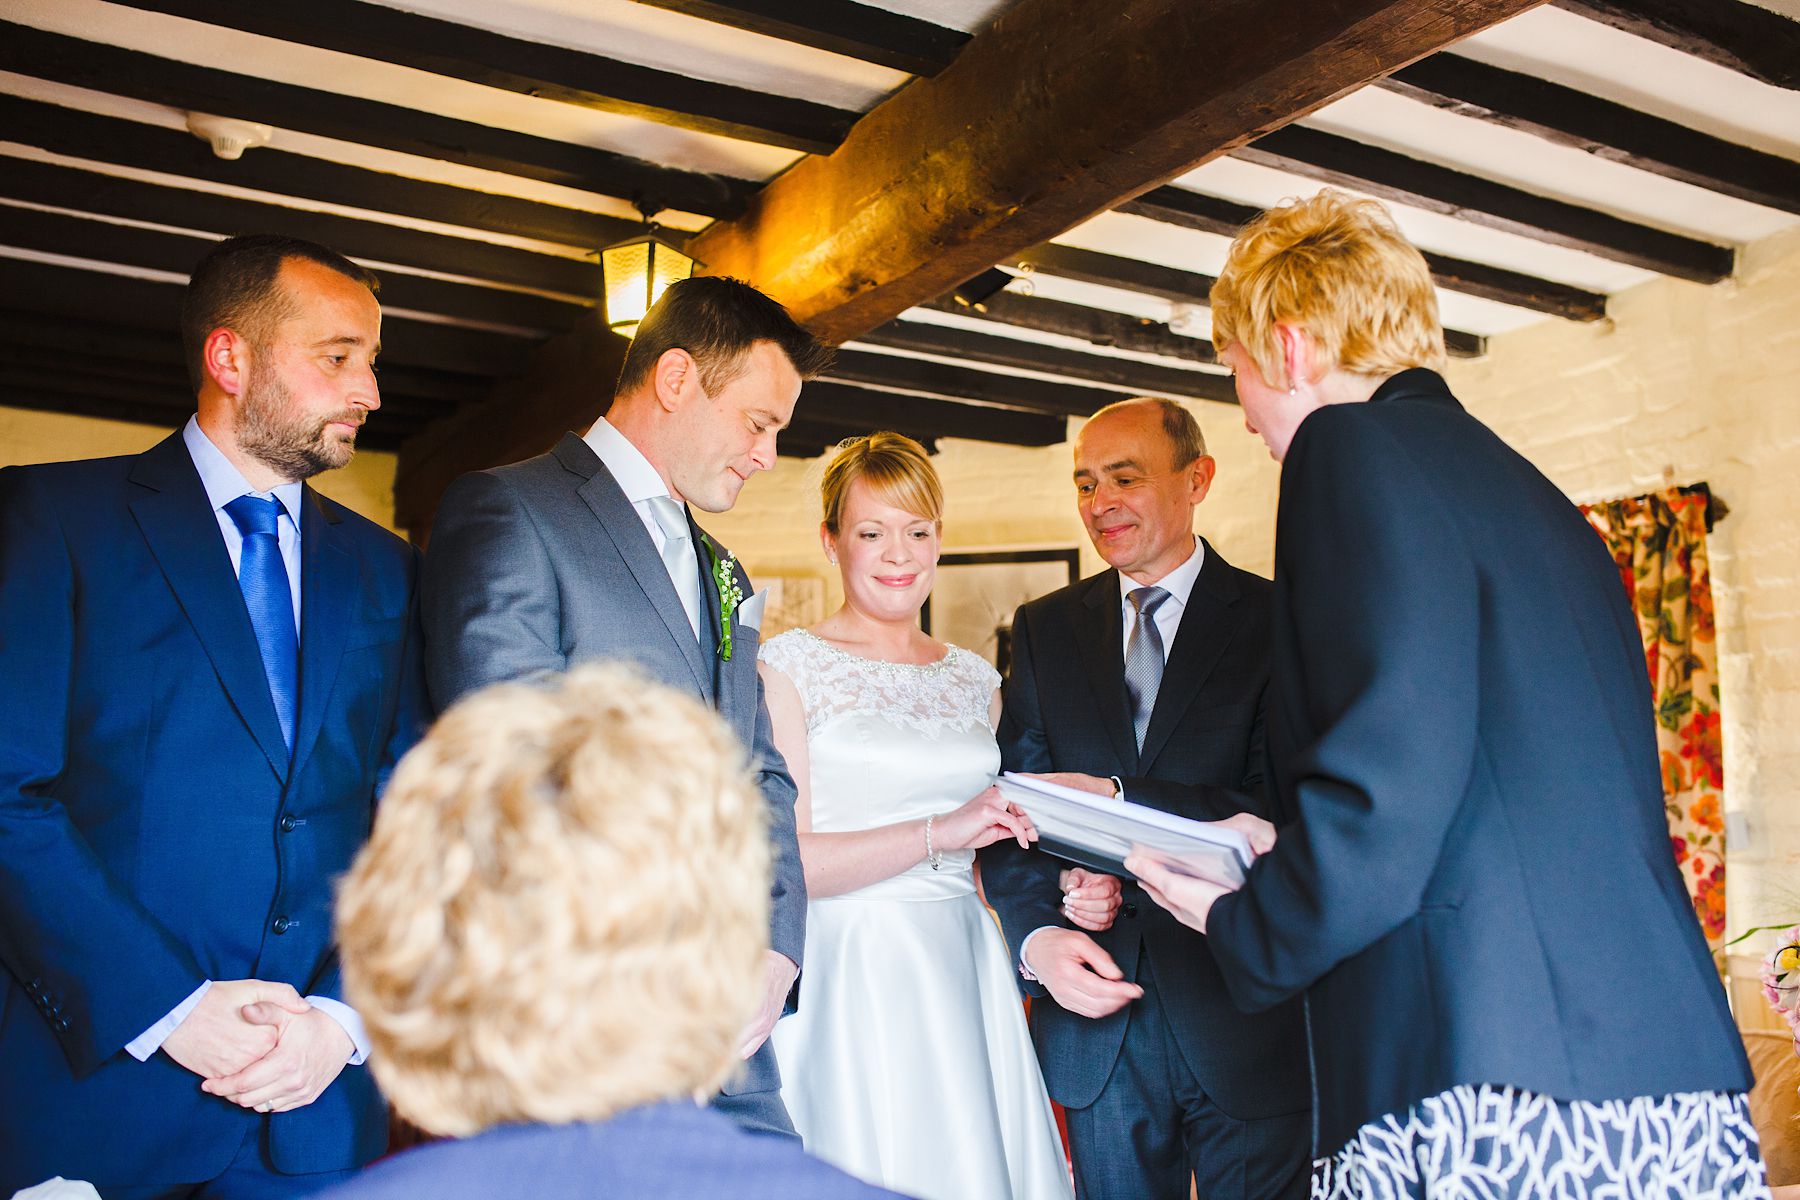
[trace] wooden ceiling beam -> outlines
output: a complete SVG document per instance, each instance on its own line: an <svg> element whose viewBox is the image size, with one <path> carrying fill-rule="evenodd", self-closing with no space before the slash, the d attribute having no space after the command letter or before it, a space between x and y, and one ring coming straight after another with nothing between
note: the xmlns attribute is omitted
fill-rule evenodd
<svg viewBox="0 0 1800 1200"><path fill-rule="evenodd" d="M1090 353L918 321L895 320L859 337L856 342L982 363L1003 368L1041 372L1090 382L1109 384L1133 393L1237 403L1234 385L1228 375L1162 365L1116 356Z"/></svg>
<svg viewBox="0 0 1800 1200"><path fill-rule="evenodd" d="M0 197L224 235L252 232L276 233L314 240L350 257L581 297L598 296L601 274L597 262L529 251L470 238L430 233L377 220L349 217L106 174L98 171L26 159L6 159L0 173Z"/></svg>
<svg viewBox="0 0 1800 1200"><path fill-rule="evenodd" d="M1212 342L1176 333L1165 323L1051 299L1022 296L1001 292L983 301L983 311L961 305L947 298L935 300L921 307L945 313L1081 340L1090 344L1206 364L1218 362Z"/></svg>
<svg viewBox="0 0 1800 1200"><path fill-rule="evenodd" d="M243 3L239 0L121 0L129 6L401 66L516 93L729 137L815 153L830 153L855 121L857 114L806 101L698 79L548 43L527 40L361 0L310 0L304 5Z"/></svg>
<svg viewBox="0 0 1800 1200"><path fill-rule="evenodd" d="M1421 249L1435 281L1441 288L1581 322L1593 322L1606 317L1606 295L1486 264L1453 258ZM1241 226L1259 214L1258 209L1182 188L1164 185L1120 206L1118 211L1228 238L1235 237Z"/></svg>
<svg viewBox="0 0 1800 1200"><path fill-rule="evenodd" d="M1188 0L1118 0L1099 24L1089 0L1021 0L972 39L946 71L906 87L862 118L835 154L800 162L760 192L743 218L716 223L693 240L689 250L713 272L754 280L828 341L845 341L1101 211L1316 108L1395 68L1531 6L1536 0L1350 0L1323 6L1300 0L1226 0L1199 6Z"/></svg>
<svg viewBox="0 0 1800 1200"><path fill-rule="evenodd" d="M214 238L11 206L0 206L0 244L41 252L67 254L103 262L186 275L218 240ZM382 301L388 307L504 326L542 336L563 332L589 307L520 291L482 286L395 271L380 272Z"/></svg>
<svg viewBox="0 0 1800 1200"><path fill-rule="evenodd" d="M1800 163L1740 145L1575 89L1452 54L1441 53L1407 66L1381 82L1383 88L1433 107L1521 132L1610 161L1725 195L1793 213L1800 213Z"/></svg>
<svg viewBox="0 0 1800 1200"><path fill-rule="evenodd" d="M0 20L0 70L183 109L256 121L283 129L465 165L674 209L716 217L736 215L760 184L715 175L672 169L613 152L446 117L426 111L181 62Z"/></svg>
<svg viewBox="0 0 1800 1200"><path fill-rule="evenodd" d="M1732 273L1734 254L1731 248L1654 228L1323 131L1295 125L1279 129L1233 151L1235 158L1549 244L1565 247L1661 274L1703 283L1717 282Z"/></svg>
<svg viewBox="0 0 1800 1200"><path fill-rule="evenodd" d="M1554 0L1559 8L1779 87L1800 89L1800 23L1763 6L1731 0Z"/></svg>
<svg viewBox="0 0 1800 1200"><path fill-rule="evenodd" d="M999 373L916 358L840 348L826 377L835 381L899 389L1059 415L1088 416L1108 403L1127 398L1123 393L1106 389Z"/></svg>
<svg viewBox="0 0 1800 1200"><path fill-rule="evenodd" d="M32 310L41 314L120 325L179 339L178 323L183 284L16 258L0 257L0 294L15 306L28 300ZM535 342L485 330L418 320L389 313L384 316L382 362L492 378L519 374L527 363Z"/></svg>
<svg viewBox="0 0 1800 1200"><path fill-rule="evenodd" d="M185 131L154 126L11 95L0 95L0 127L6 139L65 155L291 197L440 222L452 226L535 239L572 247L597 248L639 232L641 223L597 213L349 166L266 146L233 161L218 159L204 142Z"/></svg>
<svg viewBox="0 0 1800 1200"><path fill-rule="evenodd" d="M841 437L887 429L917 438L952 437L1016 445L1040 446L1058 444L1066 438L1066 419L1062 416L997 407L990 407L880 390L821 379L804 385L794 418L807 424L843 430Z"/></svg>
<svg viewBox="0 0 1800 1200"><path fill-rule="evenodd" d="M851 0L640 0L649 5L920 76L935 76L952 61L971 35L961 31Z"/></svg>

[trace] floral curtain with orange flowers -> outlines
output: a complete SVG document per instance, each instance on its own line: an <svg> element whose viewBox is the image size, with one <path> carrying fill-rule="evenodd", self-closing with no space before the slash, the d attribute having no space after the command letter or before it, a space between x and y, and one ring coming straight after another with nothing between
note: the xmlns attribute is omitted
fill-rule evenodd
<svg viewBox="0 0 1800 1200"><path fill-rule="evenodd" d="M1712 497L1703 484L1687 488L1672 488L1641 497L1583 506L1583 513L1609 546L1639 622L1655 702L1665 801L1673 849L1710 947L1719 949L1725 930L1725 848L1722 806L1723 770L1714 616L1706 541Z"/></svg>

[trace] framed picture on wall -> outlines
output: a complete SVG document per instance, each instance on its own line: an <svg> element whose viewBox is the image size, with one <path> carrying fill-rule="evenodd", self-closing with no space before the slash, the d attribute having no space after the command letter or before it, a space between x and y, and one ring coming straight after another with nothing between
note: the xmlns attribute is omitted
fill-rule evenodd
<svg viewBox="0 0 1800 1200"><path fill-rule="evenodd" d="M1077 581L1080 567L1077 549L1059 549L948 553L939 556L934 589L921 615L923 629L932 636L982 655L1005 676L1010 666L1010 626L1017 606Z"/></svg>

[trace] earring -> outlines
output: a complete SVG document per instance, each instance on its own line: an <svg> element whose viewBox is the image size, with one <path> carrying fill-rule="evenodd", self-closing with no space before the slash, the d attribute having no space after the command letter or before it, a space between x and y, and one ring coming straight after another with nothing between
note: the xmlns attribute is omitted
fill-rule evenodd
<svg viewBox="0 0 1800 1200"><path fill-rule="evenodd" d="M1297 396L1297 386L1290 386L1288 393L1290 397Z"/></svg>

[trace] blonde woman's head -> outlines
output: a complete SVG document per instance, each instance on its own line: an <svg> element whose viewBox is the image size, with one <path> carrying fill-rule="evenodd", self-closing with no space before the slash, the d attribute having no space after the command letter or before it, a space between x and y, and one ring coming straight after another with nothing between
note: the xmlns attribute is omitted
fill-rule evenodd
<svg viewBox="0 0 1800 1200"><path fill-rule="evenodd" d="M840 569L847 605L877 620L901 622L915 621L932 588L940 545L944 499L942 482L922 445L898 433L880 432L844 441L823 475L821 540L828 559Z"/></svg>
<svg viewBox="0 0 1800 1200"><path fill-rule="evenodd" d="M400 764L381 802L371 838L342 884L337 931L348 998L367 1023L375 1078L403 1116L431 1132L462 1137L500 1123L594 1121L642 1103L715 1090L737 1063L736 1038L755 1004L767 934L769 855L764 809L738 743L719 718L696 701L618 665L589 665L542 685L502 685L477 693L451 708Z"/></svg>

